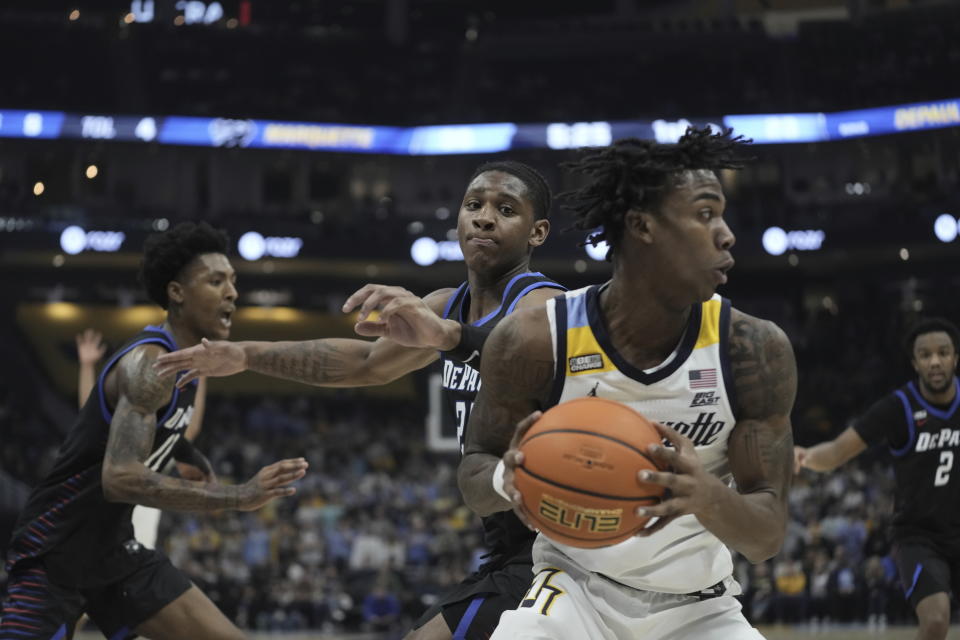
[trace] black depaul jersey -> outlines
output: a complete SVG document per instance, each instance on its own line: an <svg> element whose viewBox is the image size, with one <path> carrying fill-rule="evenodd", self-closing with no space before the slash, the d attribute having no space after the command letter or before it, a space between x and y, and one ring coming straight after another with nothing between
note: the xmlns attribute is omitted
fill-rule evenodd
<svg viewBox="0 0 960 640"><path fill-rule="evenodd" d="M148 326L112 356L100 374L96 384L60 449L52 470L32 492L18 520L8 552L7 569L20 562L42 557L51 578L64 585L89 586L121 577L125 569L125 555L114 552L134 536L131 515L134 505L105 501L101 481L103 461L113 415L107 401L104 385L107 376L123 355L140 345L159 344L172 352L178 348L172 336L161 327ZM172 451L190 423L197 385L194 381L182 391L175 389L168 404L157 413L157 428L152 452L145 464L154 471L162 470L172 457Z"/></svg>
<svg viewBox="0 0 960 640"><path fill-rule="evenodd" d="M893 523L894 539L921 537L955 550L960 550L960 442L960 383L954 379L957 394L950 406L935 406L924 398L914 382L910 382L876 403L853 427L868 445L886 441L894 458L894 470L896 481L895 511Z"/></svg>
<svg viewBox="0 0 960 640"><path fill-rule="evenodd" d="M444 400L444 410L441 414L444 434L456 431L462 454L464 446L464 431L481 384L479 372L479 358L474 358L465 363L448 357L447 353L441 353L442 369L442 385ZM534 289L543 288L553 288L563 291L564 287L538 272L526 272L513 277L506 285L499 307L472 325L492 328L503 318L513 312L521 298ZM496 553L510 553L534 536L510 511L495 514L483 519L486 544ZM444 311L443 317L464 322L469 315L471 297L469 283L463 282L450 298Z"/></svg>

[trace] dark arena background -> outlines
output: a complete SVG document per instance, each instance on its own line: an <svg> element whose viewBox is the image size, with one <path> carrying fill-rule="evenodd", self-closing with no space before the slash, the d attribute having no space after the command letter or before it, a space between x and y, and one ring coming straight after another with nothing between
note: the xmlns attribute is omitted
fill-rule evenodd
<svg viewBox="0 0 960 640"><path fill-rule="evenodd" d="M367 282L403 285L419 295L463 281L464 267L454 234L462 193L475 166L490 159L517 159L537 167L557 194L578 184L559 165L577 157L576 150L630 136L674 142L689 125L728 126L754 140L757 161L741 172L721 174L737 264L721 293L743 311L775 321L793 341L800 384L792 421L796 444L809 445L835 437L871 404L914 375L899 343L905 328L919 316L960 316L960 2L926 0L595 0L575 3L436 0L101 0L14 0L0 5L0 550L5 551L14 521L32 486L45 474L77 412L77 334L90 327L102 333L108 355L141 327L162 318L138 287L136 273L145 237L184 221L206 221L229 232L240 297L231 339L292 340L353 335L354 316L340 313L345 297ZM379 387L322 389L252 374L212 380L199 444L223 482L244 481L266 462L302 455L312 464L296 495L255 512L163 513L156 543L235 623L258 638L399 638L438 595L478 566L484 553L478 520L464 505L456 487L457 437L439 427L439 367ZM900 588L888 538L893 492L889 453L878 446L831 474L800 473L793 484L787 540L777 557L761 565L735 560L746 616L769 638L913 638L917 621ZM533 267L574 289L610 276L602 250L587 252L567 212L555 205L551 240L534 254ZM78 637L101 637L89 622Z"/></svg>

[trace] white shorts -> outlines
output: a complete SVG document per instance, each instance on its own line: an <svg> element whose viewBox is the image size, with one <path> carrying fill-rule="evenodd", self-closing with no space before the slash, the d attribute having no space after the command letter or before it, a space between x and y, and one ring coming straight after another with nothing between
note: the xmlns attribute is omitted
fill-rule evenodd
<svg viewBox="0 0 960 640"><path fill-rule="evenodd" d="M136 505L132 514L132 521L136 540L149 549L154 549L156 545L159 523L161 516L161 511L158 509L141 505Z"/></svg>
<svg viewBox="0 0 960 640"><path fill-rule="evenodd" d="M540 571L535 577L531 587L517 609L504 612L490 640L763 640L763 636L742 616L740 603L731 594L701 600L695 596L680 595L637 590L616 583L597 574L586 574L578 578L564 571L552 568Z"/></svg>

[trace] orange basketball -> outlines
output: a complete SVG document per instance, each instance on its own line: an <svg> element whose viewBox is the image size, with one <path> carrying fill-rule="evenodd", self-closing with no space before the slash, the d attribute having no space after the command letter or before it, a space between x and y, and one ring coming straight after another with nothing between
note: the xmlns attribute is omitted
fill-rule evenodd
<svg viewBox="0 0 960 640"><path fill-rule="evenodd" d="M647 453L647 445L661 442L661 437L652 424L636 411L621 403L596 397L586 397L568 401L549 409L526 433L519 446L524 455L524 463L516 468L514 483L522 495L524 506L541 532L555 541L576 547L591 548L613 545L629 538L642 528L650 518L635 515L637 507L659 503L665 487L639 482L637 475L642 469L659 470L658 466Z"/></svg>

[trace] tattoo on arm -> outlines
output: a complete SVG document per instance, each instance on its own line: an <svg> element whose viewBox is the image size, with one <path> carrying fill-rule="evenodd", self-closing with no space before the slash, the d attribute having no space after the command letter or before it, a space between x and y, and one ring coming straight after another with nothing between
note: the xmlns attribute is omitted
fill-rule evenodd
<svg viewBox="0 0 960 640"><path fill-rule="evenodd" d="M548 360L538 356L530 357L522 353L523 337L514 329L508 329L493 349L488 348L481 364L481 377L483 384L471 417L465 440L465 453L477 451L500 456L508 449L517 422L544 405L551 389L555 367L552 357Z"/></svg>
<svg viewBox="0 0 960 640"><path fill-rule="evenodd" d="M248 364L250 369L264 374L318 385L333 384L345 381L356 367L357 359L361 359L365 356L355 348L349 353L332 340L314 340L302 342L280 342L250 356Z"/></svg>
<svg viewBox="0 0 960 640"><path fill-rule="evenodd" d="M458 483L468 506L481 516L510 507L492 488L491 478L498 461L509 447L518 422L535 410L544 406L552 385L554 368L551 344L544 311L539 310L517 312L499 324L486 343L481 364L482 385L468 423L465 438L464 456L458 470Z"/></svg>
<svg viewBox="0 0 960 640"><path fill-rule="evenodd" d="M103 491L108 500L138 504L171 510L202 511L239 507L243 486L208 485L165 476L146 467L145 462L152 452L156 430L156 412L171 400L174 382L173 377L159 378L152 367L157 351L140 347L120 360L118 372L119 401L112 420L103 463Z"/></svg>
<svg viewBox="0 0 960 640"><path fill-rule="evenodd" d="M779 500L785 500L792 478L792 433L790 419L797 388L797 370L792 348L786 335L772 323L754 318L734 310L731 331L730 352L737 402L737 425L730 440L730 458L741 492L764 490L775 494Z"/></svg>

